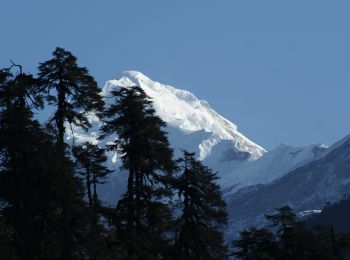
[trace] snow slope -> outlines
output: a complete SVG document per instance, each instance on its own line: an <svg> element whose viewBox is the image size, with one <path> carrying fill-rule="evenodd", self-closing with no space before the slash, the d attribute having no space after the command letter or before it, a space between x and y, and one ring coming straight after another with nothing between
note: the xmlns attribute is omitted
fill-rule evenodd
<svg viewBox="0 0 350 260"><path fill-rule="evenodd" d="M221 116L212 109L206 101L198 99L190 92L185 90L177 89L171 86L162 84L152 80L140 72L134 71L127 71L120 74L116 79L108 81L102 90L103 96L108 97L111 90L120 88L121 87L140 86L152 100L157 114L170 126L183 132L183 135L192 134L199 131L201 136L203 131L211 133L198 144L198 147L192 147L192 150L199 150L198 158L202 160L209 156L212 148L222 140L229 140L232 146L236 151L249 153L249 159L256 159L262 156L266 151L261 147L250 140L237 131L237 126Z"/></svg>
<svg viewBox="0 0 350 260"><path fill-rule="evenodd" d="M246 186L258 184L265 184L281 177L294 168L316 159L323 155L327 151L327 147L324 145L312 145L305 147L295 147L285 144L281 144L279 147L265 154L257 160L243 164L235 164L231 162L225 163L221 163L217 160L210 161L211 157L203 162L222 173L221 176L225 181L222 185L226 195L230 194ZM212 154L216 154L215 148ZM233 185L230 188L229 185Z"/></svg>

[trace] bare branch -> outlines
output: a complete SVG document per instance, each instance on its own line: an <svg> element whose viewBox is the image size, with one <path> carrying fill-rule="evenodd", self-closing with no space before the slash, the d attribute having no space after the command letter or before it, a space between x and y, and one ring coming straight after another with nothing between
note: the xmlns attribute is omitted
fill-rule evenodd
<svg viewBox="0 0 350 260"><path fill-rule="evenodd" d="M10 70L14 67L18 67L20 71L20 74L23 74L22 67L21 65L17 64L15 64L11 59L10 63L11 61L11 66L7 69Z"/></svg>

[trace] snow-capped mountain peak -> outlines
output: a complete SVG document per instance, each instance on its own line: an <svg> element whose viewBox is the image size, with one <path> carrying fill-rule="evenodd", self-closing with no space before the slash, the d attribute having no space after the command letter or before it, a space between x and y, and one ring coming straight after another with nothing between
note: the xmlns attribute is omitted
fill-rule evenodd
<svg viewBox="0 0 350 260"><path fill-rule="evenodd" d="M156 112L168 125L181 131L185 134L192 134L198 131L205 131L211 133L209 137L201 142L194 150L198 150L198 157L202 160L206 158L210 155L212 148L223 140L230 140L235 150L250 154L249 159L257 159L263 155L266 151L261 147L250 140L237 131L237 126L214 111L206 101L198 99L195 95L188 91L172 87L152 80L140 72L134 71L127 71L122 73L113 80L108 80L102 92L104 96L108 96L111 90L121 87L140 86L152 100Z"/></svg>

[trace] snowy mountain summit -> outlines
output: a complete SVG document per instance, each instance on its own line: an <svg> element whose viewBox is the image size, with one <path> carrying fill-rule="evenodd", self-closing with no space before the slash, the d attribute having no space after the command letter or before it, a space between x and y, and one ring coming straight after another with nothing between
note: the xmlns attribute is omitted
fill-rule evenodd
<svg viewBox="0 0 350 260"><path fill-rule="evenodd" d="M127 71L122 73L114 79L107 81L102 92L105 97L109 96L110 91L123 87L140 86L152 100L155 109L158 116L168 124L169 138L174 150L187 149L192 152L196 152L199 159L204 160L211 156L211 153L214 147L222 146L219 157L216 155L220 160L254 160L260 158L266 151L261 147L250 140L238 132L236 125L221 116L211 108L206 101L198 99L195 95L188 91L175 88L152 80L140 72L134 71ZM110 100L106 98L107 104Z"/></svg>

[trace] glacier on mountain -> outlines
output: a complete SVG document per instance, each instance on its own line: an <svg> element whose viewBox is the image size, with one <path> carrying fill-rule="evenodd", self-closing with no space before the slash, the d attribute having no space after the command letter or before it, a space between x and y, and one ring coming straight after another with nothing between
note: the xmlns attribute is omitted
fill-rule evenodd
<svg viewBox="0 0 350 260"><path fill-rule="evenodd" d="M101 94L108 100L109 94L113 89L117 89L121 87L140 86L153 101L153 105L158 116L167 123L168 126L175 128L183 132L183 135L191 134L204 131L211 133L208 137L202 140L198 145L198 157L201 161L209 156L212 148L222 140L230 140L232 144L232 148L240 152L247 152L250 159L256 159L262 156L266 151L261 147L250 140L237 131L237 126L221 116L212 109L206 101L198 99L189 91L179 89L153 81L141 73L134 71L122 72L116 79L107 81ZM193 150L197 150L197 147L193 147Z"/></svg>

